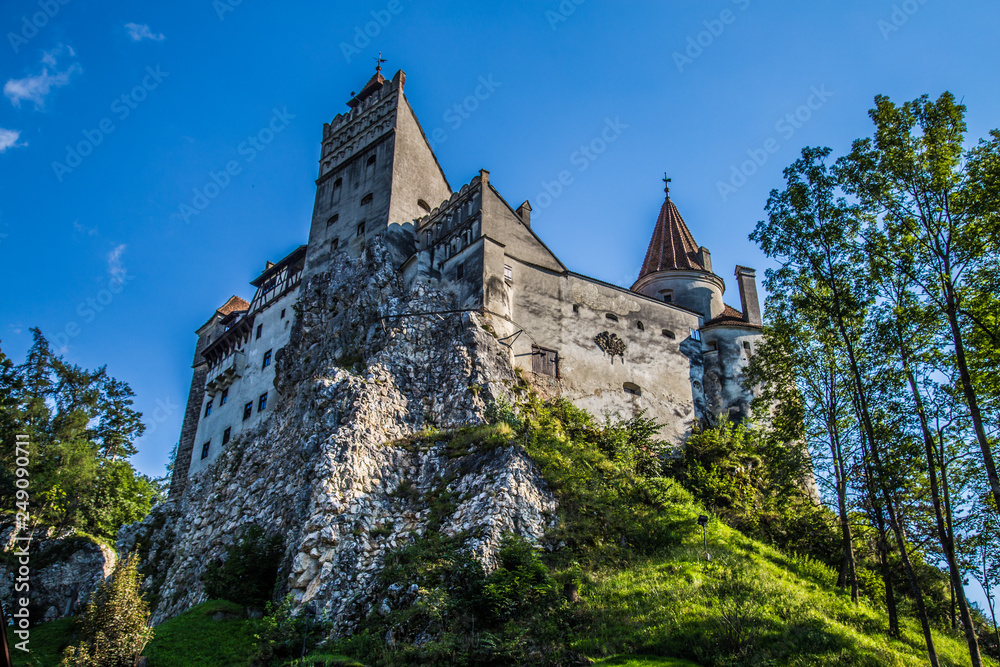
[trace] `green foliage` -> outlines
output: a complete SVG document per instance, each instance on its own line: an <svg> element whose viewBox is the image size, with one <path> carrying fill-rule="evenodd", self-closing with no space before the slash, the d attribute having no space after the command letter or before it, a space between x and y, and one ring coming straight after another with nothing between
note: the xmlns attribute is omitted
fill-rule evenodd
<svg viewBox="0 0 1000 667"><path fill-rule="evenodd" d="M392 608L386 615L384 608L373 610L362 626L361 632L339 643L341 651L384 665L436 664L477 665L565 664L570 655L566 622L567 609L548 567L542 562L535 547L521 538L505 535L499 550L497 568L487 575L478 560L463 546L464 536L449 538L434 535L422 538L409 547L391 554L380 577L381 595ZM405 592L401 582L418 587L415 593Z"/></svg>
<svg viewBox="0 0 1000 667"><path fill-rule="evenodd" d="M0 352L0 440L11 445L0 448L0 509L12 510L17 497L12 485L16 451L12 444L18 434L29 436L27 448L28 471L32 492L28 497L28 513L36 524L72 529L112 539L123 524L141 520L160 497L155 481L137 473L127 459L136 453L133 443L144 431L140 413L132 409L133 392L128 385L109 376L104 368L92 371L73 366L51 351L48 340L35 328L34 343L23 364L15 366Z"/></svg>
<svg viewBox="0 0 1000 667"><path fill-rule="evenodd" d="M250 629L252 637L251 664L263 667L270 665L286 664L289 659L301 657L314 648L329 635L332 627L327 618L307 611L297 614L293 613L293 598L288 594L278 606L268 601L265 615L260 619L251 622Z"/></svg>
<svg viewBox="0 0 1000 667"><path fill-rule="evenodd" d="M79 642L65 650L62 665L67 667L79 665L93 667L131 667L153 635L153 630L148 625L150 615L148 607L140 592L142 577L137 570L137 558L131 554L117 565L111 577L99 585L79 622Z"/></svg>
<svg viewBox="0 0 1000 667"><path fill-rule="evenodd" d="M808 554L830 564L839 564L841 551L832 513L813 502L801 487L808 473L807 461L800 446L780 441L773 432L756 425L734 424L724 421L716 427L695 432L684 446L682 456L671 463L671 471L697 499L731 526L748 535L790 551Z"/></svg>
<svg viewBox="0 0 1000 667"><path fill-rule="evenodd" d="M279 567L284 551L284 541L279 534L268 535L259 525L251 524L245 528L238 539L226 548L226 558L221 562L213 562L208 565L203 576L206 592L210 598L227 600L247 607L262 608L271 600L275 586Z"/></svg>

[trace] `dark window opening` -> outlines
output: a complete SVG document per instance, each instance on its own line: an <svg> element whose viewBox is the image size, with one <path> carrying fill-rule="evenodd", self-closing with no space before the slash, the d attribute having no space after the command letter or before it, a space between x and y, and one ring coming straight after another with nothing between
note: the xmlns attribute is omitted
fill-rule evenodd
<svg viewBox="0 0 1000 667"><path fill-rule="evenodd" d="M201 455L201 459L208 458L211 441L207 441L209 442L204 443L202 448Z"/></svg>
<svg viewBox="0 0 1000 667"><path fill-rule="evenodd" d="M644 326L643 322L639 321L637 321L637 325L636 325L638 330L644 330Z"/></svg>
<svg viewBox="0 0 1000 667"><path fill-rule="evenodd" d="M361 206L365 206L370 205L373 201L373 194L369 193L363 197L360 203Z"/></svg>
<svg viewBox="0 0 1000 667"><path fill-rule="evenodd" d="M366 225L365 221L363 221L357 225L357 236L363 236L365 233L365 225Z"/></svg>
<svg viewBox="0 0 1000 667"><path fill-rule="evenodd" d="M253 409L253 401L247 402L244 407L243 420L247 420L251 417Z"/></svg>
<svg viewBox="0 0 1000 667"><path fill-rule="evenodd" d="M419 199L417 203L419 208L421 208L424 212L429 213L431 212L431 207L423 199Z"/></svg>
<svg viewBox="0 0 1000 667"><path fill-rule="evenodd" d="M263 357L262 370L267 368L270 365L272 357L272 350L268 350Z"/></svg>
<svg viewBox="0 0 1000 667"><path fill-rule="evenodd" d="M661 333L665 337L669 338L670 339L674 339L676 338L676 334L672 331L668 329L663 329Z"/></svg>
<svg viewBox="0 0 1000 667"><path fill-rule="evenodd" d="M662 298L664 302L668 303L672 303L673 299L673 290L665 290L660 292Z"/></svg>
<svg viewBox="0 0 1000 667"><path fill-rule="evenodd" d="M228 388L227 388L223 390L220 400L220 406L225 405L228 399Z"/></svg>
<svg viewBox="0 0 1000 667"><path fill-rule="evenodd" d="M338 178L333 185L331 197L331 203L336 204L340 202L341 195L343 182L341 178Z"/></svg>
<svg viewBox="0 0 1000 667"><path fill-rule="evenodd" d="M280 314L280 318L278 319L284 319L286 315L286 309L282 309Z"/></svg>
<svg viewBox="0 0 1000 667"><path fill-rule="evenodd" d="M333 239L331 242L331 252L336 252L339 248L339 239Z"/></svg>
<svg viewBox="0 0 1000 667"><path fill-rule="evenodd" d="M261 412L265 410L267 403L267 398L268 394L265 392L259 397L258 402L258 412Z"/></svg>
<svg viewBox="0 0 1000 667"><path fill-rule="evenodd" d="M542 375L546 375L554 378L558 378L558 352L542 348L536 346L532 346L532 371L537 374Z"/></svg>
<svg viewBox="0 0 1000 667"><path fill-rule="evenodd" d="M578 304L574 304L573 307L573 312L575 313L579 313L580 306Z"/></svg>
<svg viewBox="0 0 1000 667"><path fill-rule="evenodd" d="M465 267L464 263L462 263L457 266L456 271L456 280L463 280Z"/></svg>
<svg viewBox="0 0 1000 667"><path fill-rule="evenodd" d="M339 221L339 214L335 214L328 218L327 225L327 226L331 226Z"/></svg>
<svg viewBox="0 0 1000 667"><path fill-rule="evenodd" d="M623 384L623 390L628 394L635 396L641 396L641 388L637 385L633 383L627 382Z"/></svg>
<svg viewBox="0 0 1000 667"><path fill-rule="evenodd" d="M222 445L226 445L230 441L231 435L231 427L227 427L223 434Z"/></svg>
<svg viewBox="0 0 1000 667"><path fill-rule="evenodd" d="M749 342L748 341L744 341L743 343L743 347L748 356L751 352L751 346Z"/></svg>
<svg viewBox="0 0 1000 667"><path fill-rule="evenodd" d="M607 314L606 315L606 319L615 322L619 322L619 318L615 314L609 313Z"/></svg>
<svg viewBox="0 0 1000 667"><path fill-rule="evenodd" d="M260 339L262 334L262 324L259 324L256 330L256 339Z"/></svg>
<svg viewBox="0 0 1000 667"><path fill-rule="evenodd" d="M205 409L204 416L207 417L211 414L213 406L214 399L211 399L206 405Z"/></svg>
<svg viewBox="0 0 1000 667"><path fill-rule="evenodd" d="M375 170L377 162L377 158L374 154L367 159L366 165L366 177L369 179L373 178L375 174Z"/></svg>
<svg viewBox="0 0 1000 667"><path fill-rule="evenodd" d="M716 341L707 341L706 344L708 351L717 351L718 349L718 345Z"/></svg>

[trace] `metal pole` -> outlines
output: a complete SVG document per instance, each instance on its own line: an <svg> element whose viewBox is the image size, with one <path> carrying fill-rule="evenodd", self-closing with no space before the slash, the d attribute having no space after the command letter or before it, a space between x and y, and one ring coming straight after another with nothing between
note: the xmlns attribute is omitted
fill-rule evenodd
<svg viewBox="0 0 1000 667"><path fill-rule="evenodd" d="M8 640L8 624L5 610L1 601L0 604L0 626L2 626L2 654L0 654L0 667L13 667Z"/></svg>

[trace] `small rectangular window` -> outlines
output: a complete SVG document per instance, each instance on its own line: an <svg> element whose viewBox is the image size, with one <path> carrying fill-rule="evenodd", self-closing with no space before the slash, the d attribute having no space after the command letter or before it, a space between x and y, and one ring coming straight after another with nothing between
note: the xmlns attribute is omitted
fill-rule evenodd
<svg viewBox="0 0 1000 667"><path fill-rule="evenodd" d="M210 441L204 443L202 448L201 455L201 459L204 459L208 457L211 443Z"/></svg>
<svg viewBox="0 0 1000 667"><path fill-rule="evenodd" d="M748 341L744 341L743 343L743 347L747 355L751 355L751 346L749 342Z"/></svg>
<svg viewBox="0 0 1000 667"><path fill-rule="evenodd" d="M708 351L717 351L718 349L718 345L716 341L708 341L707 340L706 345Z"/></svg>
<svg viewBox="0 0 1000 667"><path fill-rule="evenodd" d="M357 225L357 236L362 237L365 233L365 229L366 225L365 221L363 221Z"/></svg>
<svg viewBox="0 0 1000 667"><path fill-rule="evenodd" d="M258 402L258 412L261 412L265 410L267 403L267 397L268 395L266 391L259 397Z"/></svg>
<svg viewBox="0 0 1000 667"><path fill-rule="evenodd" d="M205 408L204 416L207 417L211 414L213 406L214 400L215 399L210 399L206 405Z"/></svg>
<svg viewBox="0 0 1000 667"><path fill-rule="evenodd" d="M286 315L286 309L282 309L280 314L280 318L278 319L284 319Z"/></svg>
<svg viewBox="0 0 1000 667"><path fill-rule="evenodd" d="M272 349L265 352L263 357L262 370L267 368L270 365L272 357Z"/></svg>
<svg viewBox="0 0 1000 667"><path fill-rule="evenodd" d="M456 280L461 280L464 276L464 263L460 263L456 269Z"/></svg>
<svg viewBox="0 0 1000 667"><path fill-rule="evenodd" d="M227 427L224 431L222 441L222 445L226 445L230 441L231 435L231 427Z"/></svg>
<svg viewBox="0 0 1000 667"><path fill-rule="evenodd" d="M661 332L664 337L671 339L676 339L676 334L671 330L667 329L663 329Z"/></svg>
<svg viewBox="0 0 1000 667"><path fill-rule="evenodd" d="M333 239L331 242L331 252L336 252L339 248L339 239Z"/></svg>
<svg viewBox="0 0 1000 667"><path fill-rule="evenodd" d="M228 388L227 388L223 390L220 400L220 406L225 405L228 399Z"/></svg>
<svg viewBox="0 0 1000 667"><path fill-rule="evenodd" d="M253 409L253 401L245 403L243 414L243 420L247 420L251 417Z"/></svg>
<svg viewBox="0 0 1000 667"><path fill-rule="evenodd" d="M257 325L256 334L256 339L260 339L262 334L262 324Z"/></svg>
<svg viewBox="0 0 1000 667"><path fill-rule="evenodd" d="M504 265L504 278L506 282L511 283L513 282L513 268L509 265Z"/></svg>

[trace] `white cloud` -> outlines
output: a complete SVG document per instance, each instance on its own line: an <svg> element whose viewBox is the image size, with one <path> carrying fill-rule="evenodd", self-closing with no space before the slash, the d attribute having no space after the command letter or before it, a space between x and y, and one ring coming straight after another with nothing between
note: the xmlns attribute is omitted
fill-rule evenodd
<svg viewBox="0 0 1000 667"><path fill-rule="evenodd" d="M0 154L11 148L27 146L27 142L18 143L20 136L20 131L0 128Z"/></svg>
<svg viewBox="0 0 1000 667"><path fill-rule="evenodd" d="M131 39L136 42L148 39L155 41L164 41L165 35L161 33L154 34L147 24L125 23L125 27Z"/></svg>
<svg viewBox="0 0 1000 667"><path fill-rule="evenodd" d="M85 234L89 236L96 236L98 232L97 228L88 228L80 224L78 220L75 220L73 224L74 229L78 232Z"/></svg>
<svg viewBox="0 0 1000 667"><path fill-rule="evenodd" d="M126 271L121 261L121 257L127 249L127 244L120 244L113 249L107 256L108 274L110 275L112 283L120 283L124 281Z"/></svg>
<svg viewBox="0 0 1000 667"><path fill-rule="evenodd" d="M65 52L71 57L76 57L73 48L60 45L55 50L43 53L42 62L45 66L40 73L20 79L9 79L4 86L4 93L15 107L20 107L21 101L28 100L33 102L36 109L44 108L45 97L49 94L52 89L68 85L71 76L82 71L78 63L72 63L63 71L57 71L57 59ZM56 71L51 73L49 67Z"/></svg>

